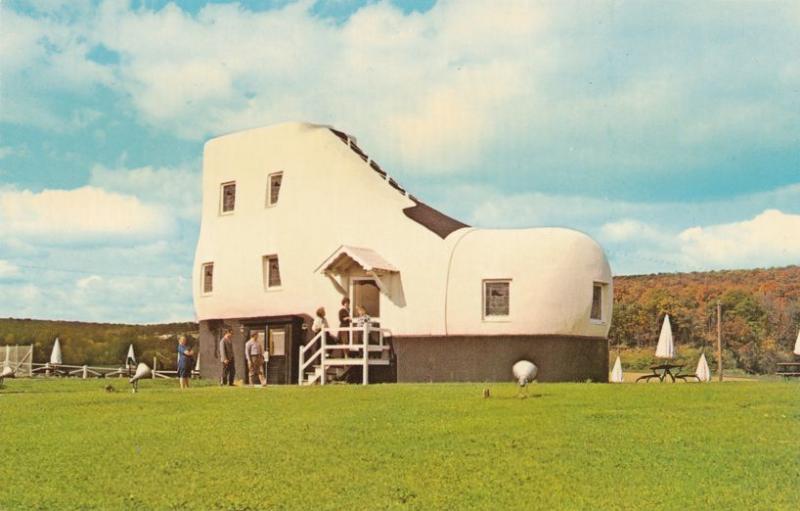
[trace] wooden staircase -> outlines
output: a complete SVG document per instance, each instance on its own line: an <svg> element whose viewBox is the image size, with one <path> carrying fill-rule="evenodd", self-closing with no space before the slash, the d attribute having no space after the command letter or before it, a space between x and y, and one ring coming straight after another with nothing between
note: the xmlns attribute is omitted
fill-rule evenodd
<svg viewBox="0 0 800 511"><path fill-rule="evenodd" d="M334 339L332 329L324 329L300 349L299 372L299 385L323 385L333 383L346 383L348 375L353 367L360 367L362 371L362 384L369 384L369 368L373 366L391 366L391 347L384 342L384 336L391 336L391 331L368 325L359 327L341 328L335 332L343 331L360 334L356 336L351 335L350 340L355 342L340 344L328 344L328 339ZM342 357L342 353L348 353L347 357Z"/></svg>

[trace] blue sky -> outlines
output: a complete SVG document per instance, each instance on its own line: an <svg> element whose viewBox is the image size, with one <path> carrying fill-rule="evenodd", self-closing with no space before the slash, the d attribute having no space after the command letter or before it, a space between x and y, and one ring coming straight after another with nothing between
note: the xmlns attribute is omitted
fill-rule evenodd
<svg viewBox="0 0 800 511"><path fill-rule="evenodd" d="M5 0L0 5L0 297L0 316L128 322L154 322L192 319L191 270L199 219L201 150L205 139L227 132L294 119L331 124L357 136L361 145L415 195L468 223L486 227L565 226L584 230L603 244L616 274L703 270L800 264L800 6L795 2L675 2L381 1L166 2L161 0L40 2Z"/></svg>

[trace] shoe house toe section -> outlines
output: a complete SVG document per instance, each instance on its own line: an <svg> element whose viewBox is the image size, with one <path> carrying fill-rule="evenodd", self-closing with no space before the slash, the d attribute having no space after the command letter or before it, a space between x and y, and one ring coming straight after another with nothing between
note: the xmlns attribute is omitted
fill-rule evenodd
<svg viewBox="0 0 800 511"><path fill-rule="evenodd" d="M537 228L531 229L491 230L475 229L464 235L454 248L448 279L447 300L447 332L451 335L552 335L606 337L610 326L613 293L610 267L601 247L587 235L569 229Z"/></svg>

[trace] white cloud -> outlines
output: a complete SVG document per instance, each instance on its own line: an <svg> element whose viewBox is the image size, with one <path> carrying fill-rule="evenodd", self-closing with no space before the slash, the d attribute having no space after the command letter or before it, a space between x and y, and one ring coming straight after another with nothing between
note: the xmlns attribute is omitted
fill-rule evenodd
<svg viewBox="0 0 800 511"><path fill-rule="evenodd" d="M627 219L608 223L601 226L599 235L603 239L613 242L642 241L662 241L667 233L652 226L635 220Z"/></svg>
<svg viewBox="0 0 800 511"><path fill-rule="evenodd" d="M44 190L38 193L27 190L0 190L0 226L5 236L47 244L82 242L106 243L113 242L131 243L138 240L164 237L173 231L174 223L164 210L154 206L144 205L134 197L113 193L91 186L69 190Z"/></svg>
<svg viewBox="0 0 800 511"><path fill-rule="evenodd" d="M800 256L796 248L800 242L800 230L796 224L800 210L800 184L782 187L774 190L725 199L678 203L618 201L589 196L530 193L504 194L490 187L480 186L445 187L434 189L431 204L441 208L444 212L478 227L501 228L558 226L581 230L598 240L605 249L615 274L627 274L800 264Z"/></svg>
<svg viewBox="0 0 800 511"><path fill-rule="evenodd" d="M68 93L84 96L91 94L99 86L113 87L115 82L114 70L93 61L87 57L92 47L90 26L91 10L81 11L79 18L49 16L65 5L61 4L56 8L43 10L44 17L34 18L18 14L4 3L0 5L0 60L2 64L3 84L0 113L0 121L38 126L58 131L71 127L80 127L81 123L91 121L83 112L76 118L62 118L55 112L57 105L52 100L53 93Z"/></svg>
<svg viewBox="0 0 800 511"><path fill-rule="evenodd" d="M201 177L198 172L193 171L186 167L176 168L156 168L149 166L130 169L126 168L109 169L101 165L95 165L91 171L89 185L101 188L108 191L135 196L143 202L153 204L172 211L181 218L195 223L199 221L201 205Z"/></svg>
<svg viewBox="0 0 800 511"><path fill-rule="evenodd" d="M19 268L15 265L5 260L0 260L0 279L17 275L19 272Z"/></svg>
<svg viewBox="0 0 800 511"><path fill-rule="evenodd" d="M93 275L77 280L70 276L49 272L35 284L25 283L5 283L0 279L0 295L16 297L14 301L0 301L0 318L5 316L88 321L132 323L152 323L172 321L190 321L194 319L191 301L190 281L181 277L156 278L144 276L120 276L112 277Z"/></svg>
<svg viewBox="0 0 800 511"><path fill-rule="evenodd" d="M793 264L800 264L800 215L787 214L778 210L769 209L751 219L738 222L703 227L699 226L687 229L680 233L678 237L682 254L697 266L708 268L737 268L759 266L779 266Z"/></svg>
<svg viewBox="0 0 800 511"><path fill-rule="evenodd" d="M449 187L438 190L440 197L438 203L447 212L475 225L495 227L564 226L599 232L604 225L609 224L605 231L613 238L619 229L615 224L621 222L635 222L640 226L645 225L666 226L668 231L674 233L698 223L712 224L732 222L748 215L755 215L769 208L792 212L797 211L800 203L800 184L794 184L767 191L720 199L679 202L633 201L606 199L598 196L553 194L523 192L508 194L487 186L465 186ZM622 224L630 228L634 224Z"/></svg>
<svg viewBox="0 0 800 511"><path fill-rule="evenodd" d="M97 86L111 87L130 100L139 119L149 125L191 139L288 120L306 120L333 124L357 135L378 160L409 172L448 173L505 166L503 174L533 166L553 178L566 169L612 169L619 174L648 172L685 173L743 149L741 140L749 140L748 149L791 146L800 123L794 105L800 50L792 2L771 4L769 10L750 4L725 5L726 16L718 16L719 6L681 10L677 5L666 6L657 18L648 6L634 4L620 10L616 2L556 2L441 0L425 13L404 13L387 1L368 3L340 24L314 16L310 0L256 13L236 4L208 4L194 16L172 3L157 11L110 1L63 16L64 3L34 19L4 7L6 29L0 37L0 58L17 107L4 109L15 121L59 124L53 113L32 99L51 89L85 93ZM120 58L102 65L87 57L97 45L116 53ZM730 31L755 35L731 40ZM698 40L685 39L692 32L706 34Z"/></svg>
<svg viewBox="0 0 800 511"><path fill-rule="evenodd" d="M103 279L97 275L92 275L80 279L76 282L76 286L80 289L86 289L96 283L102 283Z"/></svg>

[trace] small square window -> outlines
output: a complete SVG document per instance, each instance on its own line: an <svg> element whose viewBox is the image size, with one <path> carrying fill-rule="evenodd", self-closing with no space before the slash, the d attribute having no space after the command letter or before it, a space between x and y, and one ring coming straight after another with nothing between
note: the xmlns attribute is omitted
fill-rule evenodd
<svg viewBox="0 0 800 511"><path fill-rule="evenodd" d="M592 302L590 314L590 319L597 321L602 321L602 301L603 289L604 285L600 283L594 283L593 285Z"/></svg>
<svg viewBox="0 0 800 511"><path fill-rule="evenodd" d="M228 183L223 183L221 186L221 213L229 213L234 211L235 207L236 186L235 182L230 182Z"/></svg>
<svg viewBox="0 0 800 511"><path fill-rule="evenodd" d="M271 206L275 205L278 201L282 182L282 172L278 172L269 175L267 192L267 206Z"/></svg>
<svg viewBox="0 0 800 511"><path fill-rule="evenodd" d="M206 263L202 265L202 290L203 294L208 294L212 293L213 289L213 275L214 263Z"/></svg>
<svg viewBox="0 0 800 511"><path fill-rule="evenodd" d="M281 281L279 260L277 255L269 255L263 257L263 268L265 288L268 289L277 288L281 286Z"/></svg>
<svg viewBox="0 0 800 511"><path fill-rule="evenodd" d="M510 280L485 280L483 283L483 308L484 318L507 318L510 313Z"/></svg>

